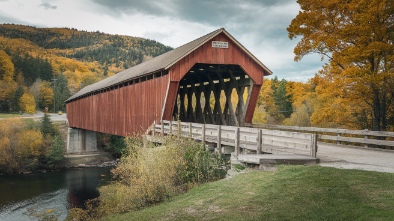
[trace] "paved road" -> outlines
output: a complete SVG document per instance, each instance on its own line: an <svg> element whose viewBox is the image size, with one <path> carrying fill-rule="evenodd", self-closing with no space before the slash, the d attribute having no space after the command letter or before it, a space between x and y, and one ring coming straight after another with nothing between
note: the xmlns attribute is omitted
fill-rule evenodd
<svg viewBox="0 0 394 221"><path fill-rule="evenodd" d="M52 113L48 113L49 116L52 121L67 121L67 117L66 113L64 113L61 115ZM44 113L40 111L34 114L23 114L22 117L37 119L39 119L43 117L44 115Z"/></svg>
<svg viewBox="0 0 394 221"><path fill-rule="evenodd" d="M320 165L325 166L348 169L356 169L373 171L386 172L394 173L394 150L377 150L370 148L344 146L319 142L318 147L317 157L320 158Z"/></svg>

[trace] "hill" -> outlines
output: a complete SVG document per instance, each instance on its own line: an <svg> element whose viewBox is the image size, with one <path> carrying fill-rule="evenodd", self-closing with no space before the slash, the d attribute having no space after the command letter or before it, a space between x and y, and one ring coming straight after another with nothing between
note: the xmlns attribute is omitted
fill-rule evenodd
<svg viewBox="0 0 394 221"><path fill-rule="evenodd" d="M67 87L62 90L62 94L59 101L76 92L84 86L88 85L140 63L148 59L159 55L173 49L154 40L128 36L106 34L98 31L94 32L81 31L73 28L38 28L29 26L10 24L0 24L0 51L4 51L10 57L14 67L14 73L13 77L19 88L22 87L19 91L20 96L15 94L17 89L15 85L8 88L13 88L13 93L9 92L9 99L0 99L0 111L6 111L17 104L22 92L28 91L33 94L31 88L38 80L48 82L46 86L50 86L50 82L53 78L60 79L57 83L66 83ZM51 105L49 101L45 104L39 105L40 108ZM39 97L35 96L37 104L39 102ZM0 80L2 80L1 72L0 74ZM60 101L59 107L63 105ZM69 93L65 95L67 89Z"/></svg>

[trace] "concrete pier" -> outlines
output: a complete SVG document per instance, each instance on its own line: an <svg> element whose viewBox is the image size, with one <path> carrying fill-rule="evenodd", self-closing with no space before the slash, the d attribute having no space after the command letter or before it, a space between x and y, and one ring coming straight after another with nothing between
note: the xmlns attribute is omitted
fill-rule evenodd
<svg viewBox="0 0 394 221"><path fill-rule="evenodd" d="M67 148L67 152L68 154L77 153L87 153L97 151L97 137L96 132L82 129L70 128L68 129Z"/></svg>

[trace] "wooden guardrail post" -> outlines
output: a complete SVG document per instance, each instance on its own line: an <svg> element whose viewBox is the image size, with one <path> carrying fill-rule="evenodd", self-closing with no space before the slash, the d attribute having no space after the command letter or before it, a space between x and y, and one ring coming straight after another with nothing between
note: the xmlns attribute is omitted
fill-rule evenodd
<svg viewBox="0 0 394 221"><path fill-rule="evenodd" d="M152 135L155 136L156 123L154 120L153 125L153 130L152 133L153 131Z"/></svg>
<svg viewBox="0 0 394 221"><path fill-rule="evenodd" d="M169 127L170 125L169 131L169 135L172 136L172 121L169 121Z"/></svg>
<svg viewBox="0 0 394 221"><path fill-rule="evenodd" d="M369 138L369 136L367 135L366 136L365 134L364 139L366 142ZM364 145L364 147L368 147L367 141ZM365 129L366 132L368 132L368 129Z"/></svg>
<svg viewBox="0 0 394 221"><path fill-rule="evenodd" d="M192 139L192 123L189 123L189 138Z"/></svg>
<svg viewBox="0 0 394 221"><path fill-rule="evenodd" d="M340 137L342 135L339 133L337 133L337 137ZM341 144L341 141L337 140L336 144L337 142L337 144Z"/></svg>
<svg viewBox="0 0 394 221"><path fill-rule="evenodd" d="M164 123L165 122L161 121L161 136L164 136Z"/></svg>
<svg viewBox="0 0 394 221"><path fill-rule="evenodd" d="M179 119L178 118L177 124L178 128L177 128L178 130L177 135L179 139L181 135L181 123Z"/></svg>
<svg viewBox="0 0 394 221"><path fill-rule="evenodd" d="M316 158L317 154L317 147L318 149L317 145L318 135L316 134L312 134L311 137L311 156L315 158Z"/></svg>
<svg viewBox="0 0 394 221"><path fill-rule="evenodd" d="M206 125L204 124L202 124L202 142L205 143L205 139L207 138L205 138L206 134Z"/></svg>
<svg viewBox="0 0 394 221"><path fill-rule="evenodd" d="M262 153L261 149L262 145L262 130L259 129L257 135L257 150L256 150L257 152L255 153L260 154Z"/></svg>
<svg viewBox="0 0 394 221"><path fill-rule="evenodd" d="M240 128L238 127L236 127L235 132L235 153L237 157L240 153Z"/></svg>
<svg viewBox="0 0 394 221"><path fill-rule="evenodd" d="M218 125L217 128L217 142L218 154L221 155L221 151L222 153L221 148L221 125Z"/></svg>

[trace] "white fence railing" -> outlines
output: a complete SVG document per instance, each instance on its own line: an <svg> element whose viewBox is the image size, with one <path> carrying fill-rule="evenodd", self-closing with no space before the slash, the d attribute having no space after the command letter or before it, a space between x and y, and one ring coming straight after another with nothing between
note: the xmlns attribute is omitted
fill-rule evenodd
<svg viewBox="0 0 394 221"><path fill-rule="evenodd" d="M351 144L355 143L360 144L364 144L364 146L373 145L392 147L394 147L394 132L380 131L358 130L337 129L329 128L306 127L290 126L277 125L257 124L250 124L249 127L256 128L260 128L278 130L292 131L314 133L318 133L318 139L322 141L326 140L335 142L338 144L344 144L349 143ZM393 140L387 140L387 138L391 139Z"/></svg>

